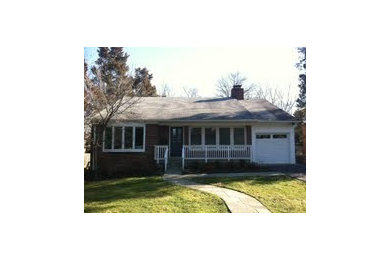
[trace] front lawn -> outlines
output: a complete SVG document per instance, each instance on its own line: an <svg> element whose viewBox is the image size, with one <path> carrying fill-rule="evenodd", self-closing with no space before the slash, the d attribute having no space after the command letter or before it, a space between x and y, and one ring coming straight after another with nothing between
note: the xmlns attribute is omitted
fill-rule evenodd
<svg viewBox="0 0 390 260"><path fill-rule="evenodd" d="M84 212L100 212L104 213L119 212L142 212L149 213L153 212L164 213L176 213L180 212L185 213L189 212L196 213L210 213L229 212L223 201L218 197L214 195L191 189L175 185L165 181L160 177L143 177L141 178L131 178L92 182L86 182L84 186Z"/></svg>
<svg viewBox="0 0 390 260"><path fill-rule="evenodd" d="M306 183L296 179L286 176L271 176L269 177L238 177L204 178L192 178L193 181L201 183L224 187L239 191L249 195L257 199L272 212L285 213L302 213L306 212Z"/></svg>

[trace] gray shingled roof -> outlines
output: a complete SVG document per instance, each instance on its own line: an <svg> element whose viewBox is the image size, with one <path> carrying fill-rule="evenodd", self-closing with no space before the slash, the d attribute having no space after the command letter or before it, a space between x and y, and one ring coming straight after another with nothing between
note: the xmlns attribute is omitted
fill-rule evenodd
<svg viewBox="0 0 390 260"><path fill-rule="evenodd" d="M130 120L141 121L233 121L237 120L246 121L297 121L294 117L263 99L251 100L238 100L231 98L207 98L197 99L170 97L143 97L131 108L126 112L111 119L115 121L126 121Z"/></svg>

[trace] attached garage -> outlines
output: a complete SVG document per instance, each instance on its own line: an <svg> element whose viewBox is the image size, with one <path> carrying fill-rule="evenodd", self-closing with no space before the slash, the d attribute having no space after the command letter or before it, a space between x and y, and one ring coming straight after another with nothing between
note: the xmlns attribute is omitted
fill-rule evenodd
<svg viewBox="0 0 390 260"><path fill-rule="evenodd" d="M289 152L289 147L288 134L280 134L272 133L262 134L258 133L260 134L256 134L256 159L261 163L289 163L290 159Z"/></svg>
<svg viewBox="0 0 390 260"><path fill-rule="evenodd" d="M273 127L254 127L253 130L252 142L253 144L253 161L262 164L286 164L295 163L295 150L294 131L294 127L290 125L290 126L285 125L277 128Z"/></svg>

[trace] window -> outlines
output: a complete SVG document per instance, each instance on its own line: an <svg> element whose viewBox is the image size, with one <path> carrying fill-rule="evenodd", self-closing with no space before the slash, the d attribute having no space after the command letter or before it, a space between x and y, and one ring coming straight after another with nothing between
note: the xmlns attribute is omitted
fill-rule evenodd
<svg viewBox="0 0 390 260"><path fill-rule="evenodd" d="M114 127L114 149L121 149L122 147L122 127Z"/></svg>
<svg viewBox="0 0 390 260"><path fill-rule="evenodd" d="M121 126L107 127L104 132L104 151L113 152L144 152L145 150L144 140L145 134L145 126L138 126L141 124L135 124L135 126Z"/></svg>
<svg viewBox="0 0 390 260"><path fill-rule="evenodd" d="M274 134L273 137L275 139L283 139L287 138L287 135L285 134Z"/></svg>
<svg viewBox="0 0 390 260"><path fill-rule="evenodd" d="M201 145L201 128L191 128L191 145Z"/></svg>
<svg viewBox="0 0 390 260"><path fill-rule="evenodd" d="M230 145L230 128L219 128L219 144L222 145Z"/></svg>
<svg viewBox="0 0 390 260"><path fill-rule="evenodd" d="M208 145L215 145L216 143L216 128L205 128L205 144Z"/></svg>
<svg viewBox="0 0 390 260"><path fill-rule="evenodd" d="M127 149L132 149L133 145L133 127L125 127L125 137L124 135L125 140L124 142L125 142L124 148Z"/></svg>
<svg viewBox="0 0 390 260"><path fill-rule="evenodd" d="M270 139L271 137L271 135L267 134L257 134L256 137L256 139Z"/></svg>
<svg viewBox="0 0 390 260"><path fill-rule="evenodd" d="M144 133L144 128L142 127L136 127L135 130L135 149L143 149Z"/></svg>
<svg viewBox="0 0 390 260"><path fill-rule="evenodd" d="M104 149L112 149L112 128L110 127L106 127L105 132Z"/></svg>
<svg viewBox="0 0 390 260"><path fill-rule="evenodd" d="M234 145L244 145L245 143L245 139L244 128L234 128Z"/></svg>

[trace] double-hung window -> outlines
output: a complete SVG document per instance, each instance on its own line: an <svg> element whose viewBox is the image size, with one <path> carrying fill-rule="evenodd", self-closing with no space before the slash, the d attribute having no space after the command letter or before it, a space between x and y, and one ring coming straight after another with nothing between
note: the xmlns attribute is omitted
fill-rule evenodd
<svg viewBox="0 0 390 260"><path fill-rule="evenodd" d="M104 132L103 149L104 152L145 152L145 125L125 125L123 126L112 126L106 127Z"/></svg>
<svg viewBox="0 0 390 260"><path fill-rule="evenodd" d="M216 145L216 128L205 128L205 145Z"/></svg>
<svg viewBox="0 0 390 260"><path fill-rule="evenodd" d="M191 127L190 130L190 145L246 145L246 134L245 127Z"/></svg>
<svg viewBox="0 0 390 260"><path fill-rule="evenodd" d="M107 127L104 132L104 149L112 149L112 127Z"/></svg>
<svg viewBox="0 0 390 260"><path fill-rule="evenodd" d="M124 149L132 149L133 147L133 130L134 128L130 126L131 127L125 127L124 132Z"/></svg>
<svg viewBox="0 0 390 260"><path fill-rule="evenodd" d="M230 128L219 128L219 144L222 145L228 145L232 144L230 142Z"/></svg>
<svg viewBox="0 0 390 260"><path fill-rule="evenodd" d="M234 131L234 145L244 145L245 143L245 129L243 128L235 128L233 129Z"/></svg>
<svg viewBox="0 0 390 260"><path fill-rule="evenodd" d="M191 141L191 145L201 145L202 143L202 129L200 128L191 128L191 133L190 137Z"/></svg>

